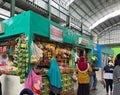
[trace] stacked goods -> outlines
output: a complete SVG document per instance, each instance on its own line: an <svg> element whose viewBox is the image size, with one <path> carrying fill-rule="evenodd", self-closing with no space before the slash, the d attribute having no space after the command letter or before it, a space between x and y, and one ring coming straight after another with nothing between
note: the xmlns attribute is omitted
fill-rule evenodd
<svg viewBox="0 0 120 95"><path fill-rule="evenodd" d="M16 72L16 74L20 76L20 82L23 83L25 79L25 77L28 71L28 59L29 61L28 54L28 41L26 36L22 35L19 35L21 36L16 39L17 43L17 45L15 51L14 59L14 63L18 69Z"/></svg>
<svg viewBox="0 0 120 95"><path fill-rule="evenodd" d="M12 61L11 59L10 61L10 56L8 54L4 53L2 54L0 54L0 72L5 74L9 74L15 72L17 69L14 65Z"/></svg>
<svg viewBox="0 0 120 95"><path fill-rule="evenodd" d="M39 49L40 48L43 52L42 51L43 55L44 56L39 57L41 56L37 57L41 59L40 60L36 65L36 67L34 64L34 70L38 75L42 75L42 83L43 81L42 85L43 87L42 91L42 95L49 95L49 81L47 77L46 78L45 73L48 69L50 65L50 61L52 57L53 54L51 53L55 53L56 58L58 65L59 65L62 77L62 85L63 83L62 90L64 94L64 92L66 93L72 89L73 85L72 75L73 69L72 70L71 66L69 66L70 61L73 62L69 59L72 59L72 55L71 50L70 48L62 48L59 46L55 44L51 43L39 42L35 42L35 43ZM35 50L36 53L40 53L41 51L38 52L38 50ZM37 54L33 53L31 53L35 55ZM32 52L34 52L33 50ZM66 95L68 95L67 93Z"/></svg>
<svg viewBox="0 0 120 95"><path fill-rule="evenodd" d="M42 95L49 95L49 81L47 77L43 77L42 80L43 84L41 85L43 86Z"/></svg>
<svg viewBox="0 0 120 95"><path fill-rule="evenodd" d="M37 47L39 47L43 52L43 56L39 63L42 65L47 66L51 65L50 64L50 61L52 57L52 53L54 52L56 56L57 61L60 68L62 74L67 73L72 73L72 71L73 71L71 67L72 67L72 54L70 48L62 48L59 46L55 44L51 43L47 43L43 42L44 43L40 42L36 42ZM36 58L36 61L38 58L38 61L40 57ZM40 54L40 52L36 50L38 54L39 52Z"/></svg>
<svg viewBox="0 0 120 95"><path fill-rule="evenodd" d="M63 86L62 84L62 90L63 92L70 91L72 88L73 90L73 83L72 78L72 74L62 74L62 82Z"/></svg>

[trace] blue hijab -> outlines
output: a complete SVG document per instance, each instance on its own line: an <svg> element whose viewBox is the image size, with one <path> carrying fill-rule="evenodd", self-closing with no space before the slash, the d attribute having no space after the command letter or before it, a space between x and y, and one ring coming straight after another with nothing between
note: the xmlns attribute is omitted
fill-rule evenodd
<svg viewBox="0 0 120 95"><path fill-rule="evenodd" d="M57 88L61 88L62 86L61 77L60 70L58 66L57 62L55 58L52 58L50 62L50 68L48 72L45 74L49 77L50 83L51 85L57 87Z"/></svg>

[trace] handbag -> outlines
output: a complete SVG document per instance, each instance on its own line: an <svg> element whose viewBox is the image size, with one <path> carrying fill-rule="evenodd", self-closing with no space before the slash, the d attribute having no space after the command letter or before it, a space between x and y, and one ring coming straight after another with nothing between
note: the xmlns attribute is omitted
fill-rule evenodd
<svg viewBox="0 0 120 95"><path fill-rule="evenodd" d="M102 79L101 82L101 83L105 89L106 86L106 83L104 79Z"/></svg>

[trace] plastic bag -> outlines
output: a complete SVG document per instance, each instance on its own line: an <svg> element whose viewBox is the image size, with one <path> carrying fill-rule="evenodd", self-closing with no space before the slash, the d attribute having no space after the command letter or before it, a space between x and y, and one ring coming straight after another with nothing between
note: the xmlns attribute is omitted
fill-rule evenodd
<svg viewBox="0 0 120 95"><path fill-rule="evenodd" d="M43 57L43 52L33 41L31 44L32 55L38 57L38 58Z"/></svg>
<svg viewBox="0 0 120 95"><path fill-rule="evenodd" d="M40 62L40 58L43 57L43 51L33 42L32 41L31 48L32 55L30 61L30 62L34 64L39 64Z"/></svg>
<svg viewBox="0 0 120 95"><path fill-rule="evenodd" d="M76 82L78 78L77 79L77 74L74 72L72 76L73 81Z"/></svg>
<svg viewBox="0 0 120 95"><path fill-rule="evenodd" d="M101 83L105 89L106 86L106 83L104 79L102 79L101 82Z"/></svg>
<svg viewBox="0 0 120 95"><path fill-rule="evenodd" d="M28 77L25 82L25 88L29 88L30 89L36 94L37 94L41 95L42 89L42 76L36 75L36 73L31 69L30 73L29 73Z"/></svg>

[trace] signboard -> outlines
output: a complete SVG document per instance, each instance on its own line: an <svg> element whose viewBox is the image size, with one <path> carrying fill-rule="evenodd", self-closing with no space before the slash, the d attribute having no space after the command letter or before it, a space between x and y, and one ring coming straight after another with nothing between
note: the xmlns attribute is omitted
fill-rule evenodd
<svg viewBox="0 0 120 95"><path fill-rule="evenodd" d="M80 37L78 42L79 44L87 46L88 45L88 41L85 39L81 38Z"/></svg>
<svg viewBox="0 0 120 95"><path fill-rule="evenodd" d="M0 34L4 33L4 24L2 23L0 23Z"/></svg>
<svg viewBox="0 0 120 95"><path fill-rule="evenodd" d="M51 24L50 31L50 39L60 42L63 42L63 34L62 30L52 25Z"/></svg>

